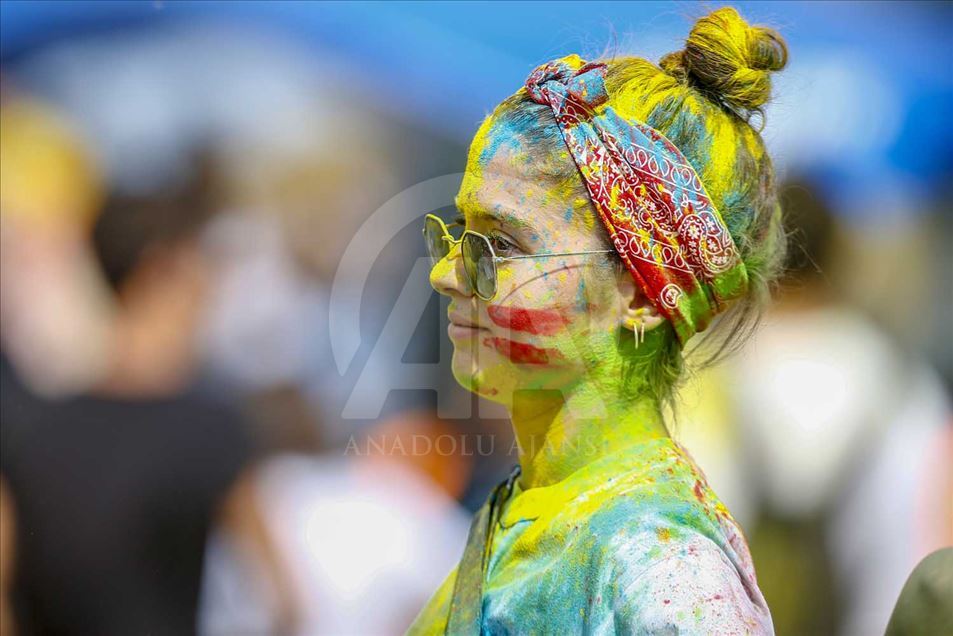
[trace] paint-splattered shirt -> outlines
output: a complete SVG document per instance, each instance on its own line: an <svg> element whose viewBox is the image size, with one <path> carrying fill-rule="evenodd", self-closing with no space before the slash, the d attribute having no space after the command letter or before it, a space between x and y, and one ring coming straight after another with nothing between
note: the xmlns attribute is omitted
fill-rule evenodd
<svg viewBox="0 0 953 636"><path fill-rule="evenodd" d="M521 491L518 485L506 503L492 537L491 551L484 582L482 633L489 634L597 633L620 634L774 634L770 614L757 584L750 554L740 530L685 452L669 437L627 447L588 464L557 484ZM409 634L444 633L457 570L452 571L410 628Z"/></svg>

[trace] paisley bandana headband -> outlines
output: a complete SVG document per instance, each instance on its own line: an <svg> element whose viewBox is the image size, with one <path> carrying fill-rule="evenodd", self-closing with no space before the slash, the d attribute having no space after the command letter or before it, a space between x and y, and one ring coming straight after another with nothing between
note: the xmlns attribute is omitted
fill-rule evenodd
<svg viewBox="0 0 953 636"><path fill-rule="evenodd" d="M606 64L585 62L575 54L539 66L527 79L525 87L534 101L551 107L563 137L588 189L589 195L613 241L614 247L647 297L672 324L682 346L692 335L705 329L715 315L748 289L747 273L728 230L694 169L674 144L656 130L643 123L625 120L607 104L608 97L604 83Z"/></svg>

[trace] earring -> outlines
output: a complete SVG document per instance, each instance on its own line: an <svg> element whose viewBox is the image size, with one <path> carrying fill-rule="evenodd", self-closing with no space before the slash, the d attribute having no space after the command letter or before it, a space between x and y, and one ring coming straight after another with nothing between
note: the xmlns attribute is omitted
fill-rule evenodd
<svg viewBox="0 0 953 636"><path fill-rule="evenodd" d="M638 349L639 345L644 341L645 323L640 317L638 320L638 327L636 327L636 321L634 318L630 323L633 329L634 348ZM637 317L641 316L644 310L640 308L636 312Z"/></svg>
<svg viewBox="0 0 953 636"><path fill-rule="evenodd" d="M637 349L639 348L640 344L644 342L645 328L645 322L640 320L637 328L633 324L633 330L634 348Z"/></svg>

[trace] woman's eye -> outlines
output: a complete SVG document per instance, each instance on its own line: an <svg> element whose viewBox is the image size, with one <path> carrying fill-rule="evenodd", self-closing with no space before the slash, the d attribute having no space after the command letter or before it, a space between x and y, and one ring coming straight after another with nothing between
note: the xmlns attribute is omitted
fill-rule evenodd
<svg viewBox="0 0 953 636"><path fill-rule="evenodd" d="M494 251L499 255L511 254L517 251L518 247L513 242L498 234L492 234L488 236Z"/></svg>

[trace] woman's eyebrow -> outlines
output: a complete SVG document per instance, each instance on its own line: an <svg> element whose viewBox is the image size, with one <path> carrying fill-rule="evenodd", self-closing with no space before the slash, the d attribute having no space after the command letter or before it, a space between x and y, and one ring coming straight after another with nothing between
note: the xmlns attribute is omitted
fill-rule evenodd
<svg viewBox="0 0 953 636"><path fill-rule="evenodd" d="M535 233L535 229L532 224L521 218L512 210L500 205L496 205L493 210L489 210L482 207L468 206L462 206L460 200L456 198L455 203L457 208L461 213L466 212L471 218L500 223L509 225L515 228Z"/></svg>

